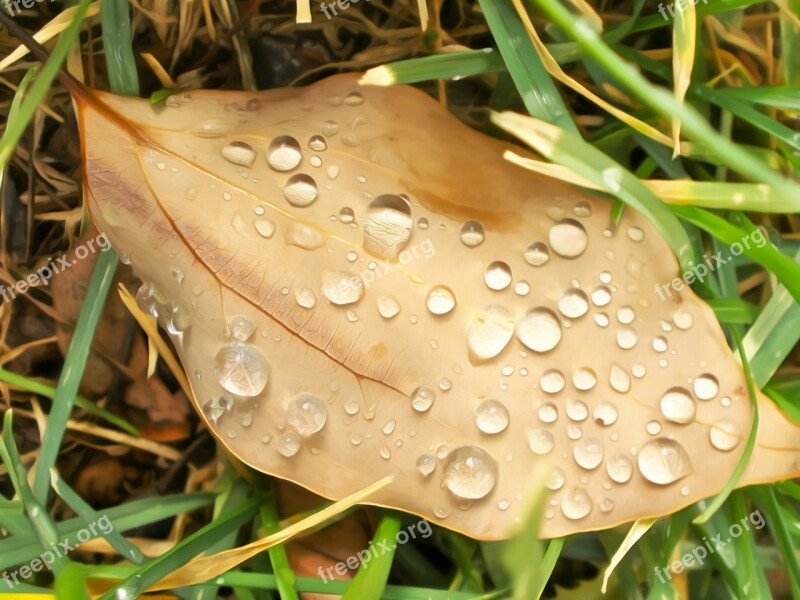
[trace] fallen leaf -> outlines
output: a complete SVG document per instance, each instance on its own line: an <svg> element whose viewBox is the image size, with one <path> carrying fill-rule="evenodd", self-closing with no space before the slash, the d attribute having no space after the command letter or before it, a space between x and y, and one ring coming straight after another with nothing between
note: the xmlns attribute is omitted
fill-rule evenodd
<svg viewBox="0 0 800 600"><path fill-rule="evenodd" d="M628 209L615 229L610 220L611 203L504 162L505 150L529 157L530 153L470 130L424 94L411 88L360 88L354 76L336 76L309 87L260 93L199 91L171 97L164 106L104 93L78 94L90 210L96 222L144 281L138 303L167 328L188 374L197 407L218 441L251 467L298 483L324 496L340 499L390 475L395 479L369 496L369 503L399 508L481 539L509 536L531 498L525 488L534 462L552 464L551 498L540 533L557 536L670 513L721 490L736 466L750 430L752 411L743 376L710 309L687 288L660 299L654 288L676 277L677 261L651 224ZM772 404L759 395L761 422L756 449L740 485L798 475L799 433Z"/></svg>

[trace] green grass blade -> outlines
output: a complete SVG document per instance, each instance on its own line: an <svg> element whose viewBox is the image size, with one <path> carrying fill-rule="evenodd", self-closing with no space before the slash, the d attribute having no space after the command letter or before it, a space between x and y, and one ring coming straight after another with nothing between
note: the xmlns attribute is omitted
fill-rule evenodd
<svg viewBox="0 0 800 600"><path fill-rule="evenodd" d="M399 515L388 511L382 517L377 527L372 541L371 548L364 550L365 556L357 574L348 587L341 600L378 600L382 597L392 565L397 546L397 538L401 525L401 519ZM377 552L377 556L366 562L366 557L370 555L373 548L378 549L385 545L389 547L389 551Z"/></svg>
<svg viewBox="0 0 800 600"><path fill-rule="evenodd" d="M101 20L105 58L108 68L110 88L116 93L134 96L139 96L139 85L135 58L131 43L132 35L129 16L130 6L128 0L101 0Z"/></svg>
<svg viewBox="0 0 800 600"><path fill-rule="evenodd" d="M385 86L399 84L408 84L437 79L461 79L470 76L494 72L505 71L505 64L500 54L496 49L486 48L485 49L443 53L431 56L398 61L370 69L365 74L359 82L363 85L378 85Z"/></svg>

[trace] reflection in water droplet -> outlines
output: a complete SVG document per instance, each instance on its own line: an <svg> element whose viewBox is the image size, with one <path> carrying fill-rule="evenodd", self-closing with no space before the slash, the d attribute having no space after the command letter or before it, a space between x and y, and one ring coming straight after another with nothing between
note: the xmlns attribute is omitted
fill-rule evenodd
<svg viewBox="0 0 800 600"><path fill-rule="evenodd" d="M549 258L549 248L543 242L537 241L530 244L526 249L524 253L524 257L527 263L536 267L541 266L548 262Z"/></svg>
<svg viewBox="0 0 800 600"><path fill-rule="evenodd" d="M574 458L577 464L584 469L589 470L595 469L602 462L604 455L604 448L602 443L597 437L588 437L583 439L574 446L573 451Z"/></svg>
<svg viewBox="0 0 800 600"><path fill-rule="evenodd" d="M497 291L505 289L511 282L511 269L504 261L493 261L486 269L484 273L484 280L488 288Z"/></svg>
<svg viewBox="0 0 800 600"><path fill-rule="evenodd" d="M701 400L710 400L716 397L719 392L719 384L717 379L713 374L706 373L697 377L693 383L693 389L697 398Z"/></svg>
<svg viewBox="0 0 800 600"><path fill-rule="evenodd" d="M585 250L588 244L588 236L582 224L573 219L565 219L552 226L549 232L549 244L553 251L565 258L574 258L580 256Z"/></svg>
<svg viewBox="0 0 800 600"><path fill-rule="evenodd" d="M481 448L476 446L464 446L456 449L449 454L444 475L444 484L452 494L460 498L469 499L479 499L485 497L494 487L496 483L498 470L496 461L491 455Z"/></svg>
<svg viewBox="0 0 800 600"><path fill-rule="evenodd" d="M467 339L469 350L474 357L480 360L486 360L497 356L508 344L514 332L514 322L509 312L501 306L486 306L483 311L475 314L468 330Z"/></svg>
<svg viewBox="0 0 800 600"><path fill-rule="evenodd" d="M271 238L275 232L275 223L271 220L267 218L255 220L254 225L257 232L263 237L267 239Z"/></svg>
<svg viewBox="0 0 800 600"><path fill-rule="evenodd" d="M412 407L416 412L424 412L430 409L434 402L436 397L436 393L433 389L426 386L420 386L412 392L410 399Z"/></svg>
<svg viewBox="0 0 800 600"><path fill-rule="evenodd" d="M476 409L476 424L479 430L488 434L496 434L505 430L509 423L509 413L505 406L497 400L490 399L482 402Z"/></svg>
<svg viewBox="0 0 800 600"><path fill-rule="evenodd" d="M364 287L362 279L358 275L345 271L341 271L335 272L327 271L323 273L322 292L326 299L334 304L341 305L345 305L354 303L361 299L364 293Z"/></svg>
<svg viewBox="0 0 800 600"><path fill-rule="evenodd" d="M528 441L531 451L539 455L543 455L548 453L554 448L554 440L552 435L549 431L542 429L537 429L530 432L528 436Z"/></svg>
<svg viewBox="0 0 800 600"><path fill-rule="evenodd" d="M465 222L460 231L460 239L467 247L477 247L485 240L485 231L483 226L480 222L473 220Z"/></svg>
<svg viewBox="0 0 800 600"><path fill-rule="evenodd" d="M251 167L255 160L256 154L255 150L250 145L245 142L239 141L232 141L224 146L222 150L222 155L224 159L234 164Z"/></svg>
<svg viewBox="0 0 800 600"><path fill-rule="evenodd" d="M257 396L265 389L269 376L269 365L260 350L254 346L238 342L234 342L223 346L217 353L215 359L215 372L220 385L226 390L236 395L250 397Z"/></svg>
<svg viewBox="0 0 800 600"><path fill-rule="evenodd" d="M447 286L438 285L431 288L426 299L426 305L428 309L432 314L439 315L447 314L455 307L456 301L454 294Z"/></svg>
<svg viewBox="0 0 800 600"><path fill-rule="evenodd" d="M276 448L279 453L285 457L291 457L297 454L301 446L301 438L295 431L288 431L278 436L276 443Z"/></svg>
<svg viewBox="0 0 800 600"><path fill-rule="evenodd" d="M673 387L665 393L661 399L660 404L661 411L666 419L676 423L685 424L693 421L696 413L696 405L688 390L678 387Z"/></svg>
<svg viewBox="0 0 800 600"><path fill-rule="evenodd" d="M293 169L299 165L302 158L302 154L299 143L292 136L280 136L273 139L268 148L266 154L268 163L271 168L277 171L288 171Z"/></svg>
<svg viewBox="0 0 800 600"><path fill-rule="evenodd" d="M433 456L429 454L424 454L419 456L416 462L416 466L418 471L423 477L427 477L435 470L436 464L435 460Z"/></svg>
<svg viewBox="0 0 800 600"><path fill-rule="evenodd" d="M318 189L315 180L309 175L302 173L298 173L291 176L287 181L284 188L284 195L287 201L294 206L299 207L303 207L308 206L314 202L318 195Z"/></svg>
<svg viewBox="0 0 800 600"><path fill-rule="evenodd" d="M586 517L591 511L593 505L587 492L581 488L574 488L561 500L561 510L564 516L571 520L577 520Z"/></svg>
<svg viewBox="0 0 800 600"><path fill-rule="evenodd" d="M401 311L401 306L398 300L393 295L386 295L378 297L377 303L379 314L386 319L390 319L397 315Z"/></svg>
<svg viewBox="0 0 800 600"><path fill-rule="evenodd" d="M530 349L537 352L546 352L553 349L559 342L561 338L561 326L558 318L550 309L539 307L528 311L518 324L516 330L517 336L522 343Z"/></svg>
<svg viewBox="0 0 800 600"><path fill-rule="evenodd" d="M741 433L738 427L732 422L728 420L720 420L712 425L709 431L710 442L716 448L722 451L729 451L735 448L739 443L741 439Z"/></svg>
<svg viewBox="0 0 800 600"><path fill-rule="evenodd" d="M655 484L666 485L675 482L692 473L693 469L688 455L684 448L676 441L668 438L657 438L646 443L640 450L637 458L639 470L645 478Z"/></svg>
<svg viewBox="0 0 800 600"><path fill-rule="evenodd" d="M633 471L632 461L625 455L618 453L610 457L606 462L606 469L609 476L612 480L618 483L626 483L631 479Z"/></svg>
<svg viewBox="0 0 800 600"><path fill-rule="evenodd" d="M388 259L396 259L410 238L413 224L410 205L406 200L397 195L386 194L378 197L371 201L367 208L364 223L364 248L373 255Z"/></svg>
<svg viewBox="0 0 800 600"><path fill-rule="evenodd" d="M290 400L287 409L286 417L288 424L294 428L301 436L306 437L310 436L320 431L324 426L327 420L327 409L325 403L318 397L309 393L301 393Z"/></svg>
<svg viewBox="0 0 800 600"><path fill-rule="evenodd" d="M559 299L558 304L559 311L567 318L576 319L586 314L589 308L589 304L587 296L583 291L577 288L571 288L565 292L563 296Z"/></svg>

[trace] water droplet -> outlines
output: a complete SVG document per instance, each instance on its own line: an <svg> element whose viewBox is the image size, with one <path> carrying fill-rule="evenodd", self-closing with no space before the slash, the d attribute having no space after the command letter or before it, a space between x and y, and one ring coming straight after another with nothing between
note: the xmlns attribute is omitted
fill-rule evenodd
<svg viewBox="0 0 800 600"><path fill-rule="evenodd" d="M331 120L328 120L323 123L322 130L323 135L327 137L331 137L337 134L339 130L339 126L336 122Z"/></svg>
<svg viewBox="0 0 800 600"><path fill-rule="evenodd" d="M324 402L315 395L308 393L301 393L290 400L287 409L286 417L288 424L294 428L301 436L308 437L320 431L325 425L327 418L327 409Z"/></svg>
<svg viewBox="0 0 800 600"><path fill-rule="evenodd" d="M635 318L635 313L633 309L629 306L624 306L617 311L617 317L618 321L622 324L628 324L632 323Z"/></svg>
<svg viewBox="0 0 800 600"><path fill-rule="evenodd" d="M554 440L552 435L549 431L542 429L537 429L530 432L528 436L528 440L529 446L532 452L538 455L543 455L549 453L554 448Z"/></svg>
<svg viewBox="0 0 800 600"><path fill-rule="evenodd" d="M359 446L362 442L362 438L360 435L356 434L351 437L351 444L355 446Z"/></svg>
<svg viewBox="0 0 800 600"><path fill-rule="evenodd" d="M296 298L297 304L303 308L310 309L316 305L317 299L315 294L311 288L306 287L301 290L297 292L295 296Z"/></svg>
<svg viewBox="0 0 800 600"><path fill-rule="evenodd" d="M693 389L696 397L701 400L710 400L716 397L719 392L719 384L717 379L713 374L705 373L696 378L693 383Z"/></svg>
<svg viewBox="0 0 800 600"><path fill-rule="evenodd" d="M225 414L230 412L234 402L230 396L224 395L224 396L217 398L216 397L206 401L203 405L203 411L206 417L215 425L217 425L219 418Z"/></svg>
<svg viewBox="0 0 800 600"><path fill-rule="evenodd" d="M546 485L547 488L553 491L559 490L563 486L565 481L565 477L563 471L559 467L554 467L551 471L551 473Z"/></svg>
<svg viewBox="0 0 800 600"><path fill-rule="evenodd" d="M270 368L265 358L259 349L252 345L235 342L223 346L217 353L215 359L215 372L221 386L227 391L240 396L252 397L260 394L265 389L269 376Z"/></svg>
<svg viewBox="0 0 800 600"><path fill-rule="evenodd" d="M412 393L410 397L412 408L418 412L424 412L430 409L434 402L436 397L436 393L432 388L425 386L418 386Z"/></svg>
<svg viewBox="0 0 800 600"><path fill-rule="evenodd" d="M696 413L696 405L688 390L678 387L673 387L665 393L661 399L660 404L661 411L666 419L676 423L685 424L693 421Z"/></svg>
<svg viewBox="0 0 800 600"><path fill-rule="evenodd" d="M662 432L662 427L659 421L654 420L647 423L646 427L646 431L651 435L657 435Z"/></svg>
<svg viewBox="0 0 800 600"><path fill-rule="evenodd" d="M625 328L618 331L617 336L617 342L620 348L627 350L633 348L638 342L638 337L636 333L633 329Z"/></svg>
<svg viewBox="0 0 800 600"><path fill-rule="evenodd" d="M585 229L582 224L575 220L571 219L565 219L552 226L549 232L549 244L553 251L565 258L575 258L581 255L585 251L588 244L588 236Z"/></svg>
<svg viewBox="0 0 800 600"><path fill-rule="evenodd" d="M308 146L311 150L319 152L323 151L327 149L327 143L324 137L320 135L314 135L310 137L308 142Z"/></svg>
<svg viewBox="0 0 800 600"><path fill-rule="evenodd" d="M611 293L609 289L605 286L598 286L591 294L592 303L596 306L601 307L606 306L611 300Z"/></svg>
<svg viewBox="0 0 800 600"><path fill-rule="evenodd" d="M255 160L256 156L256 152L248 143L240 141L233 141L223 146L222 153L223 158L232 163L243 166L251 167Z"/></svg>
<svg viewBox="0 0 800 600"><path fill-rule="evenodd" d="M607 402L603 402L594 407L592 415L593 415L593 419L598 425L605 426L609 426L616 422L618 416L618 412L615 406L611 403Z"/></svg>
<svg viewBox="0 0 800 600"><path fill-rule="evenodd" d="M580 422L586 419L589 413L588 406L583 401L577 400L567 400L566 413L571 420Z"/></svg>
<svg viewBox="0 0 800 600"><path fill-rule="evenodd" d="M396 427L396 420L390 419L384 426L382 429L383 434L388 436L392 434Z"/></svg>
<svg viewBox="0 0 800 600"><path fill-rule="evenodd" d="M435 470L436 464L435 460L433 456L429 454L424 454L419 456L416 462L416 466L418 471L423 477L427 477Z"/></svg>
<svg viewBox="0 0 800 600"><path fill-rule="evenodd" d="M452 387L452 382L449 378L443 377L439 380L439 388L443 391L449 391Z"/></svg>
<svg viewBox="0 0 800 600"><path fill-rule="evenodd" d="M496 434L505 430L509 423L509 413L505 406L497 400L490 399L482 402L476 409L476 424L479 430L488 434Z"/></svg>
<svg viewBox="0 0 800 600"><path fill-rule="evenodd" d="M526 249L524 253L524 257L527 263L536 267L541 266L548 262L550 256L548 246L539 240L530 244Z"/></svg>
<svg viewBox="0 0 800 600"><path fill-rule="evenodd" d="M711 444L716 448L722 451L729 451L735 448L739 443L741 439L741 434L737 426L732 422L728 420L721 420L710 426L709 435Z"/></svg>
<svg viewBox="0 0 800 600"><path fill-rule="evenodd" d="M326 239L324 235L319 231L311 226L303 223L294 222L289 225L286 231L285 240L288 245L293 245L306 250L314 250L324 246Z"/></svg>
<svg viewBox="0 0 800 600"><path fill-rule="evenodd" d="M637 227L629 227L627 231L628 237L633 241L638 243L644 240L644 234L643 230Z"/></svg>
<svg viewBox="0 0 800 600"><path fill-rule="evenodd" d="M537 352L546 352L553 349L559 342L561 338L561 326L558 318L550 309L539 307L528 311L518 324L516 330L517 337L528 348Z"/></svg>
<svg viewBox="0 0 800 600"><path fill-rule="evenodd" d="M376 256L388 259L393 259L397 257L410 238L413 224L409 202L399 196L391 194L384 194L371 201L367 208L364 224L364 246L367 251Z"/></svg>
<svg viewBox="0 0 800 600"><path fill-rule="evenodd" d="M573 451L574 458L577 464L584 469L591 470L599 466L604 457L604 448L602 442L597 437L586 437L574 446Z"/></svg>
<svg viewBox="0 0 800 600"><path fill-rule="evenodd" d="M618 483L626 483L631 479L633 471L632 461L625 455L617 453L608 458L606 462L606 469L609 476L612 480Z"/></svg>
<svg viewBox="0 0 800 600"><path fill-rule="evenodd" d="M587 492L581 488L573 488L565 496L561 502L561 510L564 516L571 520L577 520L586 517L591 511L593 505Z"/></svg>
<svg viewBox="0 0 800 600"><path fill-rule="evenodd" d="M420 217L417 221L417 227L421 230L427 230L429 227L429 223L428 219L424 217Z"/></svg>
<svg viewBox="0 0 800 600"><path fill-rule="evenodd" d="M545 371L540 378L540 386L543 391L550 394L555 394L561 391L565 385L565 379L561 371L554 369L550 369Z"/></svg>
<svg viewBox="0 0 800 600"><path fill-rule="evenodd" d="M464 446L456 449L449 454L444 476L444 485L457 497L467 499L479 499L484 497L494 488L497 478L497 464L494 458L481 448L476 446Z"/></svg>
<svg viewBox="0 0 800 600"><path fill-rule="evenodd" d="M571 288L565 292L563 296L559 299L558 304L559 311L567 318L575 319L585 315L589 308L589 304L587 296L582 290L575 288Z"/></svg>
<svg viewBox="0 0 800 600"><path fill-rule="evenodd" d="M346 271L340 271L336 272L326 271L323 275L322 292L326 299L334 304L341 305L345 305L355 303L363 297L364 291L364 287L362 279L358 276Z"/></svg>
<svg viewBox="0 0 800 600"><path fill-rule="evenodd" d="M467 335L468 346L472 355L479 360L486 360L497 356L508 344L514 332L514 322L509 312L504 308L497 306L486 306L484 310L476 314L470 324Z"/></svg>
<svg viewBox="0 0 800 600"><path fill-rule="evenodd" d="M339 218L342 223L348 224L353 222L355 217L354 216L354 212L352 208L348 207L343 207L339 213Z"/></svg>
<svg viewBox="0 0 800 600"><path fill-rule="evenodd" d="M426 305L428 309L432 314L439 315L447 314L455 307L456 301L454 294L447 286L438 285L431 288L426 299Z"/></svg>
<svg viewBox="0 0 800 600"><path fill-rule="evenodd" d="M520 280L515 284L514 289L515 294L522 296L526 296L530 292L531 288L529 283L524 280Z"/></svg>
<svg viewBox="0 0 800 600"><path fill-rule="evenodd" d="M554 403L545 403L539 407L538 412L538 416L540 420L544 423L551 423L556 421L558 417L558 410Z"/></svg>
<svg viewBox="0 0 800 600"><path fill-rule="evenodd" d="M254 323L245 317L241 316L236 316L231 322L230 329L231 333L236 340L243 342L247 341L252 337L256 327Z"/></svg>
<svg viewBox="0 0 800 600"><path fill-rule="evenodd" d="M274 235L276 227L274 222L267 218L255 220L254 225L257 232L264 238L269 239Z"/></svg>
<svg viewBox="0 0 800 600"><path fill-rule="evenodd" d="M364 99L362 95L358 92L352 92L346 96L344 100L344 103L349 106L358 106L364 103Z"/></svg>
<svg viewBox="0 0 800 600"><path fill-rule="evenodd" d="M218 119L210 119L203 122L196 129L192 130L192 134L198 137L209 138L216 137L229 131L230 129L228 124Z"/></svg>
<svg viewBox="0 0 800 600"><path fill-rule="evenodd" d="M291 176L287 181L284 188L284 195L287 201L294 206L299 207L304 207L308 206L314 202L318 196L318 189L315 180L309 175L302 173L298 173Z"/></svg>
<svg viewBox="0 0 800 600"><path fill-rule="evenodd" d="M379 314L386 319L391 319L399 313L401 309L399 302L393 295L385 295L378 298L377 303Z"/></svg>
<svg viewBox="0 0 800 600"><path fill-rule="evenodd" d="M505 289L511 282L511 269L504 261L493 261L486 269L484 273L484 280L488 288L497 291Z"/></svg>
<svg viewBox="0 0 800 600"><path fill-rule="evenodd" d="M640 450L637 457L639 470L646 479L655 484L666 485L675 482L692 473L693 469L688 455L684 448L676 441L668 438L657 438L646 443Z"/></svg>
<svg viewBox="0 0 800 600"><path fill-rule="evenodd" d="M573 209L574 214L579 217L585 218L591 216L592 212L591 204L587 201L581 201L577 203Z"/></svg>
<svg viewBox="0 0 800 600"><path fill-rule="evenodd" d="M591 368L585 367L578 367L573 373L573 384L577 390L587 391L593 388L597 382L596 374Z"/></svg>
<svg viewBox="0 0 800 600"><path fill-rule="evenodd" d="M299 143L292 136L280 136L273 139L268 148L266 154L268 163L271 168L277 171L290 171L299 165L302 159L302 154Z"/></svg>
<svg viewBox="0 0 800 600"><path fill-rule="evenodd" d="M691 314L685 310L681 309L677 309L673 314L673 322L677 328L682 330L686 330L690 329L693 323L693 318Z"/></svg>
<svg viewBox="0 0 800 600"><path fill-rule="evenodd" d="M618 364L613 363L610 370L609 380L610 386L616 391L623 394L629 392L631 385L631 380L629 375L625 369Z"/></svg>
<svg viewBox="0 0 800 600"><path fill-rule="evenodd" d="M615 505L613 499L606 497L599 503L599 508L601 512L606 513L611 512L614 508Z"/></svg>
<svg viewBox="0 0 800 600"><path fill-rule="evenodd" d="M666 351L668 347L668 344L666 338L662 336L657 336L653 338L652 345L653 350L659 353L662 353Z"/></svg>
<svg viewBox="0 0 800 600"><path fill-rule="evenodd" d="M460 238L463 243L470 248L479 246L485 240L485 230L483 226L479 221L471 220L464 223L460 232Z"/></svg>
<svg viewBox="0 0 800 600"><path fill-rule="evenodd" d="M301 446L301 437L294 431L288 431L278 436L276 443L276 449L281 455L288 458L297 454Z"/></svg>

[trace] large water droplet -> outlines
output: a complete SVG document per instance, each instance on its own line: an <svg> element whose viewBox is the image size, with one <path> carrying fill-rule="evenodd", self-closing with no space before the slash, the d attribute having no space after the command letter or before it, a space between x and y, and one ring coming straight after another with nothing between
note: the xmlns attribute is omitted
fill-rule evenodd
<svg viewBox="0 0 800 600"><path fill-rule="evenodd" d="M697 377L693 383L693 389L697 398L701 400L710 400L716 397L719 392L719 384L717 379L714 375L706 373Z"/></svg>
<svg viewBox="0 0 800 600"><path fill-rule="evenodd" d="M554 439L552 435L549 431L542 429L537 429L530 432L528 436L528 441L531 451L539 455L543 455L549 453L554 448Z"/></svg>
<svg viewBox="0 0 800 600"><path fill-rule="evenodd" d="M500 261L495 261L489 264L484 273L484 280L488 288L497 291L505 289L511 282L512 277L510 268L507 263Z"/></svg>
<svg viewBox="0 0 800 600"><path fill-rule="evenodd" d="M460 239L467 247L477 247L485 240L485 230L483 226L480 222L473 220L465 222L460 231Z"/></svg>
<svg viewBox="0 0 800 600"><path fill-rule="evenodd" d="M486 306L483 311L475 314L473 320L470 324L467 335L468 346L472 355L479 360L486 360L497 356L507 346L513 335L515 325L510 313L505 308L497 306Z"/></svg>
<svg viewBox="0 0 800 600"><path fill-rule="evenodd" d="M550 256L549 253L549 248L543 242L537 241L530 244L526 249L524 253L524 257L527 263L536 267L541 266L548 262Z"/></svg>
<svg viewBox="0 0 800 600"><path fill-rule="evenodd" d="M631 479L633 471L632 461L625 455L617 453L608 458L606 464L606 469L609 476L612 480L618 483L626 483Z"/></svg>
<svg viewBox="0 0 800 600"><path fill-rule="evenodd" d="M450 492L459 498L470 499L479 499L484 497L495 487L498 469L496 461L488 452L477 446L462 446L449 453L444 475L444 483Z"/></svg>
<svg viewBox="0 0 800 600"><path fill-rule="evenodd" d="M290 400L287 409L286 417L288 424L294 428L301 436L306 437L313 435L323 428L327 419L327 409L324 402L315 395L308 393L301 393Z"/></svg>
<svg viewBox="0 0 800 600"><path fill-rule="evenodd" d="M291 457L297 454L301 446L301 437L294 431L288 431L278 436L276 443L276 448L279 453L285 457Z"/></svg>
<svg viewBox="0 0 800 600"><path fill-rule="evenodd" d="M573 319L578 318L586 314L589 308L589 303L586 293L577 288L571 288L565 292L558 302L558 306L559 310L565 317Z"/></svg>
<svg viewBox="0 0 800 600"><path fill-rule="evenodd" d="M583 439L574 446L573 451L574 458L577 464L584 469L589 470L595 469L602 462L604 455L604 448L602 442L597 437L588 437Z"/></svg>
<svg viewBox="0 0 800 600"><path fill-rule="evenodd" d="M447 286L438 285L431 288L426 299L426 305L428 309L432 314L439 315L447 314L455 307L456 301L454 294Z"/></svg>
<svg viewBox="0 0 800 600"><path fill-rule="evenodd" d="M401 306L398 300L393 295L386 295L378 297L377 303L379 314L386 319L390 319L397 315L401 311Z"/></svg>
<svg viewBox="0 0 800 600"><path fill-rule="evenodd" d="M574 258L580 256L585 250L588 244L588 237L586 231L581 223L573 219L565 219L552 226L549 232L549 244L553 251L565 258Z"/></svg>
<svg viewBox="0 0 800 600"><path fill-rule="evenodd" d="M549 394L555 394L561 391L565 385L565 379L563 373L556 369L550 369L545 371L540 378L540 386L543 391Z"/></svg>
<svg viewBox="0 0 800 600"><path fill-rule="evenodd" d="M741 433L736 425L732 422L728 420L720 420L711 426L709 433L711 444L716 448L722 451L729 451L735 448L739 443L741 439Z"/></svg>
<svg viewBox="0 0 800 600"><path fill-rule="evenodd" d="M482 402L476 409L476 422L478 429L487 434L496 434L505 430L509 423L509 413L505 406L497 400L490 399Z"/></svg>
<svg viewBox="0 0 800 600"><path fill-rule="evenodd" d="M387 194L378 197L371 201L367 208L364 223L364 248L373 255L388 259L395 259L407 243L411 235L413 222L409 203L403 198L397 195Z"/></svg>
<svg viewBox="0 0 800 600"><path fill-rule="evenodd" d="M581 488L574 488L565 495L561 502L561 510L565 517L571 520L577 520L586 517L591 511L593 504L587 492Z"/></svg>
<svg viewBox="0 0 800 600"><path fill-rule="evenodd" d="M420 386L412 392L410 399L412 407L416 412L424 412L430 409L434 402L436 397L436 393L432 388L425 386Z"/></svg>
<svg viewBox="0 0 800 600"><path fill-rule="evenodd" d="M657 438L646 443L640 450L637 458L639 470L645 478L655 484L666 485L675 482L692 473L693 469L687 452L677 441L666 438Z"/></svg>
<svg viewBox="0 0 800 600"><path fill-rule="evenodd" d="M677 387L673 387L665 393L661 399L660 404L661 411L666 419L676 423L685 424L694 420L696 409L696 403L688 391L683 388Z"/></svg>
<svg viewBox="0 0 800 600"><path fill-rule="evenodd" d="M250 397L259 395L266 387L269 376L269 365L260 350L254 346L238 342L234 342L223 346L217 353L215 359L215 372L221 386L226 390L236 395Z"/></svg>
<svg viewBox="0 0 800 600"><path fill-rule="evenodd" d="M224 146L222 150L222 155L224 159L234 164L251 167L255 160L256 154L255 150L248 143L240 141L232 141Z"/></svg>
<svg viewBox="0 0 800 600"><path fill-rule="evenodd" d="M268 148L266 154L269 166L275 170L280 171L290 171L300 164L302 157L300 146L296 139L290 136L280 136L273 139Z"/></svg>
<svg viewBox="0 0 800 600"><path fill-rule="evenodd" d="M309 175L302 173L298 173L291 176L286 182L284 189L284 195L287 201L294 206L299 207L304 207L308 206L314 202L318 196L318 189L315 180Z"/></svg>
<svg viewBox="0 0 800 600"><path fill-rule="evenodd" d="M336 272L326 271L323 275L322 292L325 297L331 302L338 305L345 305L354 303L360 300L364 293L364 287L362 279L358 276L346 271L340 271Z"/></svg>
<svg viewBox="0 0 800 600"><path fill-rule="evenodd" d="M528 311L518 324L516 330L517 337L528 348L537 352L546 352L553 349L559 342L561 338L561 326L558 318L550 309L539 307Z"/></svg>

